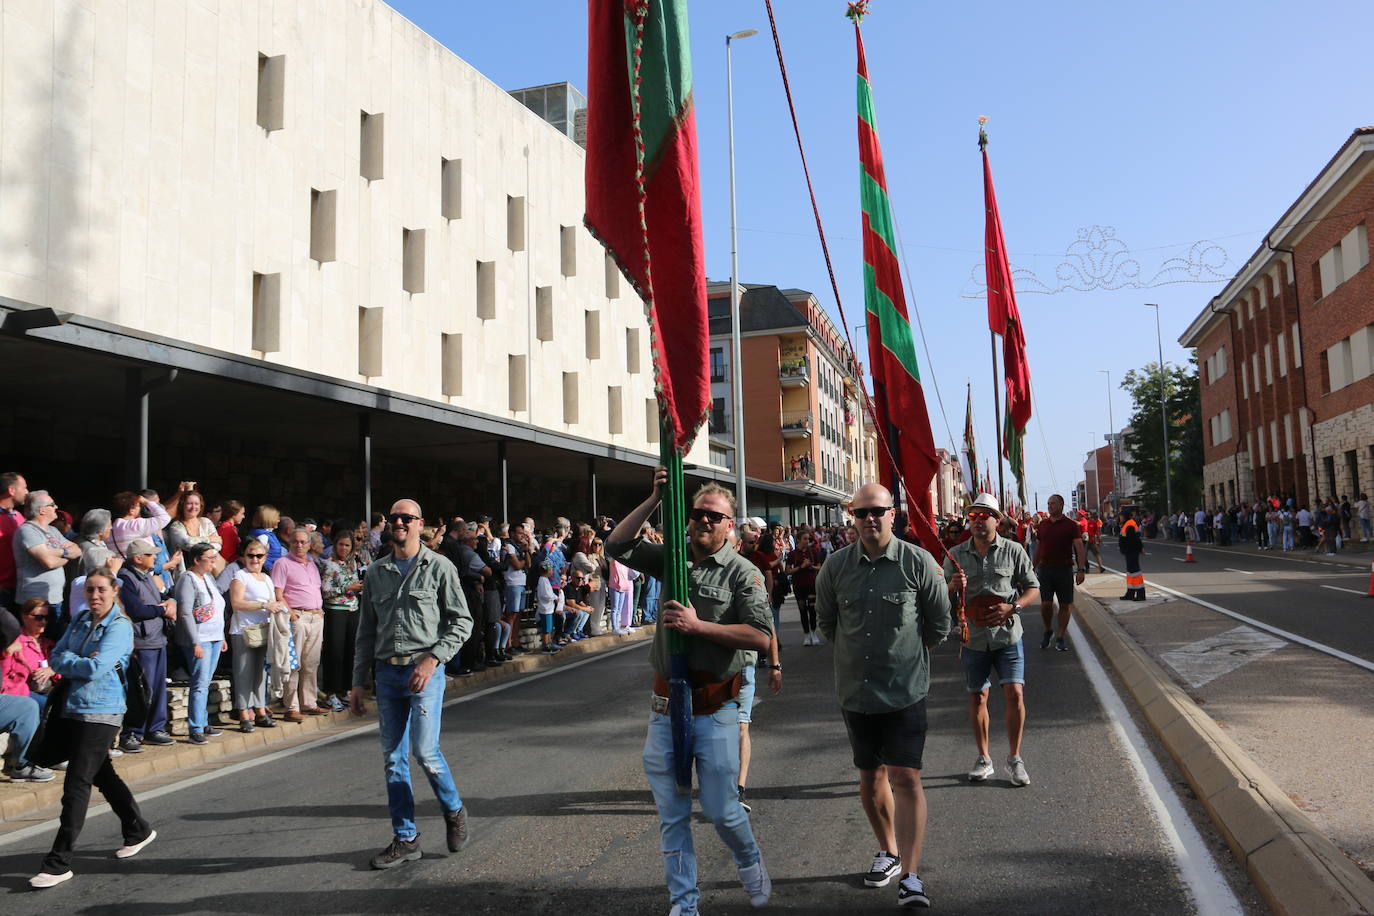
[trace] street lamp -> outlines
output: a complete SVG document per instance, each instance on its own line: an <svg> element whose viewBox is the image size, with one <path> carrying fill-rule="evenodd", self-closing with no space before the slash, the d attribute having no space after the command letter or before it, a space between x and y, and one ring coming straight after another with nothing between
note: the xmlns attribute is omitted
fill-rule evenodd
<svg viewBox="0 0 1374 916"><path fill-rule="evenodd" d="M1109 427L1108 440L1111 451L1112 484L1114 497L1113 508L1114 515L1120 508L1121 491L1119 476L1117 469L1115 429L1111 399L1110 370L1097 370L1106 375L1107 393L1107 400L1109 412Z"/></svg>
<svg viewBox="0 0 1374 916"><path fill-rule="evenodd" d="M1156 312L1157 344L1159 356L1160 390L1161 398L1161 420L1163 435L1164 472L1166 488L1166 512L1168 517L1172 519L1172 494L1169 452L1169 438L1165 381L1165 369L1162 353L1162 338L1160 328L1160 309L1157 304L1145 303L1146 307L1154 308Z"/></svg>
<svg viewBox="0 0 1374 916"><path fill-rule="evenodd" d="M757 34L757 29L747 29L726 35L727 83L727 107L728 129L731 252L730 300L732 331L732 403L734 419L734 433L737 511L741 517L748 517L745 458L744 427L742 403L742 382L740 322L740 301L738 283L738 246L737 241L733 101L731 44L733 40L747 38Z"/></svg>

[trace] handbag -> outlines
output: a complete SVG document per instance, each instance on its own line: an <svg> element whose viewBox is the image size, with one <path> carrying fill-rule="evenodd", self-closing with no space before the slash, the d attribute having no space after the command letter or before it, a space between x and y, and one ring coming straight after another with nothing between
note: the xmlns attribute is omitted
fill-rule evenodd
<svg viewBox="0 0 1374 916"><path fill-rule="evenodd" d="M268 624L264 623L241 625L241 634L245 647L252 649L262 648L266 644Z"/></svg>

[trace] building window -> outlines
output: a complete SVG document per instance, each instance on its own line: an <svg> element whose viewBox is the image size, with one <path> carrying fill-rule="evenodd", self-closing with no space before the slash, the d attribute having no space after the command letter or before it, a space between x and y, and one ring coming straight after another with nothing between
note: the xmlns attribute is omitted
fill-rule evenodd
<svg viewBox="0 0 1374 916"><path fill-rule="evenodd" d="M441 334L441 381L443 396L450 397L462 395L462 334Z"/></svg>
<svg viewBox="0 0 1374 916"><path fill-rule="evenodd" d="M1325 354L1329 391L1335 391L1350 385L1354 380L1353 373L1351 340L1347 337L1326 350Z"/></svg>
<svg viewBox="0 0 1374 916"><path fill-rule="evenodd" d="M1347 492L1353 495L1361 493L1358 464L1358 456L1356 450L1349 450L1345 452L1346 469L1349 479L1346 488L1341 492Z"/></svg>
<svg viewBox="0 0 1374 916"><path fill-rule="evenodd" d="M1264 346L1264 364L1265 386L1273 385L1273 360L1272 345L1267 342Z"/></svg>
<svg viewBox="0 0 1374 916"><path fill-rule="evenodd" d="M1276 462L1280 459L1278 424L1277 420L1271 420L1269 425L1270 439L1270 451L1271 461Z"/></svg>
<svg viewBox="0 0 1374 916"><path fill-rule="evenodd" d="M525 197L507 196L507 248L513 252L523 251L526 247L526 214Z"/></svg>
<svg viewBox="0 0 1374 916"><path fill-rule="evenodd" d="M721 382L725 380L726 369L725 366L725 360L722 347L714 347L710 349L710 382Z"/></svg>
<svg viewBox="0 0 1374 916"><path fill-rule="evenodd" d="M1285 414L1283 418L1285 445L1285 452L1287 459L1293 459L1295 454L1292 414Z"/></svg>
<svg viewBox="0 0 1374 916"><path fill-rule="evenodd" d="M402 247L403 289L412 294L424 293L425 289L425 230L414 230L402 228Z"/></svg>
<svg viewBox="0 0 1374 916"><path fill-rule="evenodd" d="M258 57L257 104L257 124L268 132L284 128L284 95L285 55L269 56L260 53Z"/></svg>
<svg viewBox="0 0 1374 916"><path fill-rule="evenodd" d="M623 388L619 386L608 386L608 430L611 435L617 435L623 433Z"/></svg>
<svg viewBox="0 0 1374 916"><path fill-rule="evenodd" d="M577 236L577 228L573 226L561 226L560 231L560 262L562 275L566 277L575 276L577 272L576 244Z"/></svg>
<svg viewBox="0 0 1374 916"><path fill-rule="evenodd" d="M384 113L371 114L362 110L360 121L360 175L368 181L382 179L384 171Z"/></svg>
<svg viewBox="0 0 1374 916"><path fill-rule="evenodd" d="M628 328L626 332L626 369L628 374L637 374L641 372L641 328Z"/></svg>
<svg viewBox="0 0 1374 916"><path fill-rule="evenodd" d="M1295 321L1292 325L1291 330L1293 353L1293 365L1295 369L1302 368L1303 364L1301 342L1300 337L1299 324Z"/></svg>
<svg viewBox="0 0 1374 916"><path fill-rule="evenodd" d="M252 276L252 323L251 340L253 349L266 353L279 351L281 347L281 273L265 274L254 272Z"/></svg>
<svg viewBox="0 0 1374 916"><path fill-rule="evenodd" d="M508 409L513 412L521 412L527 410L528 402L527 369L528 357L522 354L511 354L508 358Z"/></svg>
<svg viewBox="0 0 1374 916"><path fill-rule="evenodd" d="M477 317L482 320L490 320L496 318L496 306L495 261L477 261L475 276L476 287L475 291L476 313Z"/></svg>
<svg viewBox="0 0 1374 916"><path fill-rule="evenodd" d="M1334 456L1326 456L1322 459L1326 478L1327 488L1327 495L1333 498L1337 495L1338 491L1335 473L1335 467Z"/></svg>
<svg viewBox="0 0 1374 916"><path fill-rule="evenodd" d="M709 429L710 433L718 435L726 433L725 400L724 396L723 397L713 398L710 417L710 425Z"/></svg>
<svg viewBox="0 0 1374 916"><path fill-rule="evenodd" d="M336 234L337 190L323 191L311 188L310 224L310 258L321 263L334 261L336 257Z"/></svg>
<svg viewBox="0 0 1374 916"><path fill-rule="evenodd" d="M601 359L601 327L599 310L586 310L584 317L585 341L585 359Z"/></svg>
<svg viewBox="0 0 1374 916"><path fill-rule="evenodd" d="M605 294L608 299L617 299L620 295L620 287L621 273L619 268L608 252L604 258L605 284Z"/></svg>
<svg viewBox="0 0 1374 916"><path fill-rule="evenodd" d="M1276 341L1277 345L1276 347L1278 356L1279 376L1284 378L1287 374L1288 367L1287 358L1287 345L1285 333L1280 333Z"/></svg>
<svg viewBox="0 0 1374 916"><path fill-rule="evenodd" d="M564 372L562 385L563 403L563 422L568 425L577 424L579 420L579 380L577 372Z"/></svg>
<svg viewBox="0 0 1374 916"><path fill-rule="evenodd" d="M1206 375L1206 383L1210 385L1225 375L1227 366L1226 357L1226 351L1224 347L1220 347L1205 361Z"/></svg>
<svg viewBox="0 0 1374 916"><path fill-rule="evenodd" d="M554 317L552 292L552 287L536 287L535 292L536 326L536 338L540 341L552 341L554 337Z"/></svg>
<svg viewBox="0 0 1374 916"><path fill-rule="evenodd" d="M660 424L658 406L656 398L650 397L645 399L645 419L646 441L652 444L658 444L660 437Z"/></svg>
<svg viewBox="0 0 1374 916"><path fill-rule="evenodd" d="M383 353L384 309L377 307L372 308L360 307L358 311L358 374L369 378L382 376L383 372Z"/></svg>
<svg viewBox="0 0 1374 916"><path fill-rule="evenodd" d="M441 215L448 220L461 219L462 211L462 160L441 158Z"/></svg>
<svg viewBox="0 0 1374 916"><path fill-rule="evenodd" d="M1241 366L1242 375L1241 386L1241 397L1248 397L1249 391L1248 369L1246 364L1242 359Z"/></svg>

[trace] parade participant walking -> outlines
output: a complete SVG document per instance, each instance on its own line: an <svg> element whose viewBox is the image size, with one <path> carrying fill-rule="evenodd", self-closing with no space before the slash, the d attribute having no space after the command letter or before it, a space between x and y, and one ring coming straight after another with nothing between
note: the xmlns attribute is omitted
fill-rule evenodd
<svg viewBox="0 0 1374 916"><path fill-rule="evenodd" d="M1021 545L997 535L996 528L1001 512L994 496L984 493L978 496L968 511L973 538L953 548L943 567L952 594L964 589L969 610L970 640L961 653L970 700L970 720L978 756L968 775L970 781L981 782L996 773L990 757L988 704L991 673L995 670L1005 698L1009 752L1007 762L1012 785L1026 786L1031 782L1019 751L1025 724L1023 628L1018 613L1040 600L1039 585L1028 557ZM1081 559L1081 544L1076 548Z"/></svg>
<svg viewBox="0 0 1374 916"><path fill-rule="evenodd" d="M93 785L98 788L120 820L124 845L114 853L117 858L127 858L136 854L158 836L142 815L134 797L113 766L108 751L119 729L127 705L121 678L121 669L128 664L133 645L133 627L116 603L120 584L105 568L89 572L84 587L89 610L76 619L53 650L52 669L67 681L64 712L45 726L43 744L61 747L58 759L67 759L59 831L39 873L29 880L33 888L49 888L73 878L70 864L75 844L83 828Z"/></svg>
<svg viewBox="0 0 1374 916"><path fill-rule="evenodd" d="M1042 618L1044 629L1040 647L1047 650L1054 638L1057 650L1067 651L1067 628L1072 616L1075 585L1082 585L1087 567L1084 542L1079 524L1063 514L1064 502L1062 495L1054 494L1047 501L1049 516L1037 525L1035 565L1040 588ZM1054 606L1057 597L1059 605L1058 621L1056 626Z"/></svg>
<svg viewBox="0 0 1374 916"><path fill-rule="evenodd" d="M1101 554L1101 545L1102 521L1096 512L1090 512L1088 517L1085 521L1085 528L1083 535L1085 554L1090 553L1096 557L1100 573L1105 572ZM1085 556L1085 561L1079 564L1079 568L1086 572L1089 566Z"/></svg>
<svg viewBox="0 0 1374 916"><path fill-rule="evenodd" d="M411 752L423 769L443 809L448 850L458 852L467 842L467 813L439 743L445 678L435 672L456 654L473 629L473 618L466 604L456 568L448 559L421 545L420 534L425 522L419 504L406 498L394 503L387 518L393 537L392 551L370 565L361 595L350 704L355 716L365 713L364 692L374 667L380 736L383 753L389 807L394 835L392 842L370 862L374 869L385 869L421 858L409 764Z"/></svg>
<svg viewBox="0 0 1374 916"><path fill-rule="evenodd" d="M850 510L858 526L859 541L840 549L826 562L817 579L817 613L820 630L834 645L834 674L837 694L859 776L861 802L880 848L864 880L867 887L883 887L905 870L898 892L898 905L931 905L918 871L928 811L921 780L927 722L926 697L929 688L930 652L951 632L950 602L934 559L923 548L894 536L893 496L885 487L870 482L857 491Z"/></svg>
<svg viewBox="0 0 1374 916"><path fill-rule="evenodd" d="M802 645L816 646L821 644L821 637L817 627L816 600L815 585L819 571L825 559L824 553L816 546L813 533L809 531L801 531L797 538L797 547L787 555L786 564L798 606L804 636Z"/></svg>
<svg viewBox="0 0 1374 916"><path fill-rule="evenodd" d="M1133 518L1133 511L1129 507L1121 509L1121 520L1118 538L1118 545L1125 559L1126 573L1126 593L1122 596L1122 600L1146 601L1144 580L1140 565L1140 556L1143 551L1143 543L1139 525Z"/></svg>
<svg viewBox="0 0 1374 916"><path fill-rule="evenodd" d="M740 707L738 697L748 651L767 652L772 632L771 609L759 569L732 549L727 537L737 513L732 493L710 482L697 491L688 512L688 605L665 600L650 651L655 675L651 717L643 755L644 769L658 809L665 874L674 914L695 916L700 895L691 825L691 796L678 793L674 769L672 732L668 709L669 659L667 629L690 637L689 668L691 673L695 760L701 807L732 854L742 884L754 907L764 906L771 895L771 881L747 816L738 796ZM645 574L664 579L664 545L643 540L639 533L659 503L668 475L666 468L655 469L651 495L617 524L605 544L606 554Z"/></svg>

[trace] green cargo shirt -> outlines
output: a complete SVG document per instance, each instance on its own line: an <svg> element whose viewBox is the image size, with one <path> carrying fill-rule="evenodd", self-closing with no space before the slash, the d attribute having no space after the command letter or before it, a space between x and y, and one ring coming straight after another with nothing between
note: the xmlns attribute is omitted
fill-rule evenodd
<svg viewBox="0 0 1374 916"><path fill-rule="evenodd" d="M456 654L472 632L473 619L466 604L457 569L449 559L422 545L414 558L408 575L403 579L391 553L384 556L368 566L360 599L358 628L353 673L353 685L364 685L374 661L383 661L392 656L432 654L442 666Z"/></svg>
<svg viewBox="0 0 1374 916"><path fill-rule="evenodd" d="M1039 586L1031 561L1022 545L1013 540L998 535L991 544L986 557L980 557L971 538L951 548L950 553L964 571L968 580L965 601L979 595L990 594L1012 603L1018 595ZM983 627L970 624L970 640L966 648L981 651L992 651L1012 645L1021 639L1023 631L1019 612L1013 614L1009 620L996 627ZM944 564L944 576L950 579L955 573L955 566L948 557Z"/></svg>
<svg viewBox="0 0 1374 916"><path fill-rule="evenodd" d="M928 694L930 665L929 648L941 642L951 630L950 600L936 561L924 549L893 536L879 558L870 559L859 542L834 552L823 564L816 583L816 607L820 632L834 644L834 672L837 695L842 709L869 715L904 709L920 701Z"/></svg>
<svg viewBox="0 0 1374 916"><path fill-rule="evenodd" d="M735 551L728 541L720 550L699 562L688 559L689 603L701 620L726 625L747 623L769 636L773 633L771 606L759 568ZM707 675L715 682L729 680L747 664L754 653L721 645L703 638L690 639L689 670ZM613 558L640 572L662 580L664 576L664 546L635 539L618 550ZM665 678L670 676L666 628L661 626L656 628L651 649L651 658L654 671Z"/></svg>

